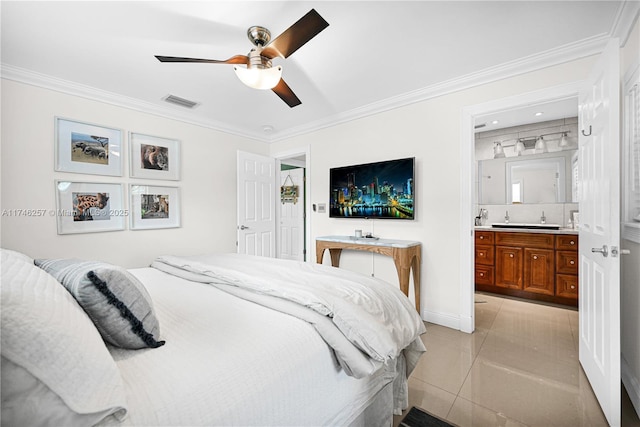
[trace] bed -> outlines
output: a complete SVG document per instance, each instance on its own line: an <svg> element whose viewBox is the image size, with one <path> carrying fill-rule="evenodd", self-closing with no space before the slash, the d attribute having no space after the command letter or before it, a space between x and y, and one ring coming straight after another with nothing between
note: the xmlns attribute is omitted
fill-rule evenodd
<svg viewBox="0 0 640 427"><path fill-rule="evenodd" d="M187 257L160 256L150 267L125 270L99 262L72 260L33 260L26 255L2 249L2 425L98 425L102 426L255 425L392 425L392 415L407 407L407 377L425 349L420 338L425 326L410 302L396 287L373 278L323 265L228 254ZM109 304L96 303L99 298L108 299Z"/></svg>

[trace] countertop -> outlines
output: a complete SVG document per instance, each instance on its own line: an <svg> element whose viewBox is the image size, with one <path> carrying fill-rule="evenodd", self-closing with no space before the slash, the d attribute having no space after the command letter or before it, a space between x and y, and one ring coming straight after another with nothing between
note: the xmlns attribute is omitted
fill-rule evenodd
<svg viewBox="0 0 640 427"><path fill-rule="evenodd" d="M557 230L547 229L541 229L519 228L501 228L493 227L490 225L486 225L484 226L474 226L475 230L489 231L500 232L508 232L531 233L554 234L567 234L578 235L579 231L575 229L569 228L561 228Z"/></svg>
<svg viewBox="0 0 640 427"><path fill-rule="evenodd" d="M406 248L422 244L418 241L398 240L394 239L368 238L364 237L360 238L356 238L355 236L322 236L316 238L317 241L334 242L352 244L356 244L372 246L394 247L399 248Z"/></svg>

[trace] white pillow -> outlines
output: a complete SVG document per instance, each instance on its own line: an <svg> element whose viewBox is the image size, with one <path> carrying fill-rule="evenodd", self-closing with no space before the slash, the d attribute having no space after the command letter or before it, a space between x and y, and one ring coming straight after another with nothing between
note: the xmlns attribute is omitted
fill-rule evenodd
<svg viewBox="0 0 640 427"><path fill-rule="evenodd" d="M2 249L0 261L2 275L0 319L2 324L0 350L2 357L23 369L38 381L27 381L24 372L19 372L10 364L4 364L3 374L10 373L20 375L21 381L5 381L6 377L2 375L2 425L28 425L34 423L34 417L45 417L36 424L47 425L55 421L45 413L39 415L34 413L26 403L23 408L15 405L17 396L23 395L25 402L34 396L34 386L42 390L40 383L57 395L72 414L86 415L89 424L94 424L112 413L119 419L123 419L126 413L124 387L119 371L97 330L87 315L65 288L50 275L30 262L21 254ZM53 400L43 397L44 405ZM6 407L13 401L13 407ZM4 399L11 395L14 399Z"/></svg>

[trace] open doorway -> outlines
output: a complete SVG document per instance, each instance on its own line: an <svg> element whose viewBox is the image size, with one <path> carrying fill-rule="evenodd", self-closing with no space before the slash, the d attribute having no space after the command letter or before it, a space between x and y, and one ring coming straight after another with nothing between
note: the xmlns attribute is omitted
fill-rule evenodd
<svg viewBox="0 0 640 427"><path fill-rule="evenodd" d="M492 115L500 113L506 118L509 112L524 111L528 109L543 105L548 105L573 99L577 109L577 98L580 87L580 82L574 83L493 101L468 107L463 110L461 144L461 195L461 254L462 258L460 286L461 306L460 331L471 333L475 328L475 243L474 239L475 219L479 212L476 158L475 136L478 129L475 125L481 125ZM496 210L494 222L503 222ZM504 212L500 214L503 218L509 215Z"/></svg>
<svg viewBox="0 0 640 427"><path fill-rule="evenodd" d="M277 161L278 179L281 193L279 202L276 207L276 253L278 258L290 259L300 261L308 261L309 247L308 237L310 233L309 214L309 201L308 192L309 184L307 175L309 160L308 147L296 150L274 154Z"/></svg>
<svg viewBox="0 0 640 427"><path fill-rule="evenodd" d="M306 189L305 183L306 169L306 162L304 158L298 157L280 160L279 178L280 188L280 203L277 204L276 211L277 253L278 258L300 261L306 261L305 240L306 242L305 229L306 218L305 211Z"/></svg>
<svg viewBox="0 0 640 427"><path fill-rule="evenodd" d="M476 176L475 207L475 291L516 298L533 303L549 303L568 308L578 308L578 231L573 225L578 216L577 184L578 156L578 98L567 98L488 114L476 118L475 151Z"/></svg>

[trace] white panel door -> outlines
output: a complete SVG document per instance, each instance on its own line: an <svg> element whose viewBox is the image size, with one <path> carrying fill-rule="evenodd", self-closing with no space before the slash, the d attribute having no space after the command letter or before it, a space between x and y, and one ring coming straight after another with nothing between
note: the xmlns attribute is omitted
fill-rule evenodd
<svg viewBox="0 0 640 427"><path fill-rule="evenodd" d="M298 198L296 203L278 203L279 208L278 247L278 258L290 259L301 261L305 261L304 247L305 249L304 234L304 172L304 168L298 168L280 171L280 185L294 185L298 187Z"/></svg>
<svg viewBox="0 0 640 427"><path fill-rule="evenodd" d="M580 223L579 266L579 359L610 426L620 426L621 397L620 382L620 264L617 252L620 241L620 198L619 187L620 171L619 146L619 45L617 39L612 39L592 70L587 85L580 95L579 108L579 173L580 177L579 200Z"/></svg>
<svg viewBox="0 0 640 427"><path fill-rule="evenodd" d="M275 257L275 233L276 169L275 159L257 154L238 151L237 164L237 249L238 253L271 257Z"/></svg>

